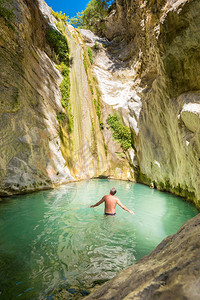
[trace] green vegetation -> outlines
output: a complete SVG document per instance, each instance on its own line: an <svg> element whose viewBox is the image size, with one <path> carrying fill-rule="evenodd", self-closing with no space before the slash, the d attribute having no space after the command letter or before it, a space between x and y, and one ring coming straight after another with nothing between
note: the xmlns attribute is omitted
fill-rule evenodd
<svg viewBox="0 0 200 300"><path fill-rule="evenodd" d="M92 118L91 123L92 127L91 134L91 150L90 150L93 156L97 159L98 159L98 151L97 140L96 133L93 120Z"/></svg>
<svg viewBox="0 0 200 300"><path fill-rule="evenodd" d="M100 48L100 44L96 42L95 43L95 44L92 48L93 50L98 51Z"/></svg>
<svg viewBox="0 0 200 300"><path fill-rule="evenodd" d="M7 26L10 28L14 31L15 29L11 22L13 20L14 14L13 10L8 8L9 7L5 7L5 3L8 4L12 2L9 0L0 0L0 18L1 16L4 20Z"/></svg>
<svg viewBox="0 0 200 300"><path fill-rule="evenodd" d="M101 121L100 122L101 119L101 114L100 103L100 99L98 95L97 99L94 99L94 103L96 111L99 121L100 123ZM100 127L101 129L101 126Z"/></svg>
<svg viewBox="0 0 200 300"><path fill-rule="evenodd" d="M70 99L70 81L69 70L69 66L68 66L62 62L59 66L58 66L63 76L63 81L61 82L60 89L62 97L61 99L61 103L64 109L65 108L67 110L68 114L68 123L69 127L68 128L70 133L72 130L73 120L73 116L71 112ZM61 120L60 118L60 121L62 121L65 119ZM57 118L59 121L58 117Z"/></svg>
<svg viewBox="0 0 200 300"><path fill-rule="evenodd" d="M90 61L91 64L93 64L93 53L91 48L89 46L88 48L88 54Z"/></svg>
<svg viewBox="0 0 200 300"><path fill-rule="evenodd" d="M107 15L108 13L108 8L109 8L111 4L115 3L115 1L113 0L90 0L85 10L81 12L77 13L78 14L74 17L70 19L70 23L76 27L78 27L92 30L96 33L97 29L100 30L104 28L101 26L104 26L102 22ZM98 27L96 26L98 23Z"/></svg>
<svg viewBox="0 0 200 300"><path fill-rule="evenodd" d="M54 12L51 8L51 12L53 16L58 20L56 21L60 21L60 20L64 22L65 23L67 23L68 18L69 17L65 15L65 12L63 15L62 11L58 12Z"/></svg>
<svg viewBox="0 0 200 300"><path fill-rule="evenodd" d="M63 108L68 109L69 105L70 93L70 83L69 68L66 64L62 62L59 66L58 66L63 76L63 81L61 82L60 89L62 97L61 99L61 103L63 107Z"/></svg>
<svg viewBox="0 0 200 300"><path fill-rule="evenodd" d="M69 51L68 47L67 38L62 34L58 31L51 27L49 27L46 34L47 40L51 48L52 48L56 55L56 58L60 61L58 62L63 62L67 64L68 64L69 60Z"/></svg>
<svg viewBox="0 0 200 300"><path fill-rule="evenodd" d="M59 112L57 115L57 120L62 122L62 121L66 120L66 114L62 112Z"/></svg>
<svg viewBox="0 0 200 300"><path fill-rule="evenodd" d="M88 67L87 60L84 52L83 54L83 62L86 73L87 75Z"/></svg>
<svg viewBox="0 0 200 300"><path fill-rule="evenodd" d="M100 121L99 123L100 129L102 129L103 131L104 127L103 122Z"/></svg>
<svg viewBox="0 0 200 300"><path fill-rule="evenodd" d="M107 123L110 127L113 133L113 138L120 143L121 146L124 151L126 151L130 148L132 147L131 135L131 131L130 130L127 126L123 125L121 120L120 119L116 114L112 115L109 114L109 115L106 121Z"/></svg>
<svg viewBox="0 0 200 300"><path fill-rule="evenodd" d="M47 38L47 40L49 44L57 56L58 60L59 60L60 64L58 67L61 72L63 76L63 80L60 86L61 96L62 94L61 103L64 109L69 109L70 87L69 65L69 51L67 39L63 34L51 27L49 27L46 34ZM65 23L67 17L62 15L62 12L58 13L54 13L52 10L52 14L56 17L58 21L62 23L63 18Z"/></svg>
<svg viewBox="0 0 200 300"><path fill-rule="evenodd" d="M92 85L90 84L89 83L91 94L94 95L94 91Z"/></svg>
<svg viewBox="0 0 200 300"><path fill-rule="evenodd" d="M69 76L63 76L63 80L60 86L61 96L62 94L61 102L62 106L67 109L68 107L70 95L70 80Z"/></svg>
<svg viewBox="0 0 200 300"><path fill-rule="evenodd" d="M51 11L52 15L56 18L57 22L56 21L56 26L62 34L65 34L65 27L67 24L68 16L65 15L65 12L63 15L62 11L58 12L54 12L51 8Z"/></svg>
<svg viewBox="0 0 200 300"><path fill-rule="evenodd" d="M69 67L69 51L67 39L61 32L63 32L64 32L64 26L63 22L66 22L66 18L67 18L64 14L64 17L61 13L56 13L52 12L58 21L59 26L60 25L62 30L60 32L58 31L51 27L48 28L46 34L47 40L52 49L54 54L54 58L56 63L59 63L58 68L61 72L63 79L60 85L60 89L62 97L61 99L61 103L63 108L66 109L66 114L62 112L57 113L57 118L59 122L65 122L67 121L69 133L70 132L72 131L73 117L71 112L70 99L70 77L69 72L70 74Z"/></svg>

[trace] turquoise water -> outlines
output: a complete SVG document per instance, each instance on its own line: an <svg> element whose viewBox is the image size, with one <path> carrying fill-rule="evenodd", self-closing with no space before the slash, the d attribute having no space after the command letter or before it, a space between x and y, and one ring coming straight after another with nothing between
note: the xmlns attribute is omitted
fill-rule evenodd
<svg viewBox="0 0 200 300"><path fill-rule="evenodd" d="M190 204L177 197L151 189L146 186L125 181L103 180L92 180L83 182L69 184L58 189L8 198L0 204L0 299L52 299L51 292L55 294L64 287L73 293L73 288L85 291L92 287L97 283L102 282L111 278L124 268L131 265L152 251L158 243L168 235L175 233L184 222L196 215L198 211ZM103 204L95 208L90 208L90 205L95 203L101 199L103 195L108 193L113 185L118 190L117 195L123 204L134 211L136 215L132 215L118 207L116 217L104 216L103 211Z"/></svg>

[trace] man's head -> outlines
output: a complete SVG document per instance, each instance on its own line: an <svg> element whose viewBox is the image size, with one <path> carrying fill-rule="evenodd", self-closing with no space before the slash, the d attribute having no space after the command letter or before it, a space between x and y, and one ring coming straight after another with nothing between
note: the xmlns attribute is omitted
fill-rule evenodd
<svg viewBox="0 0 200 300"><path fill-rule="evenodd" d="M110 194L113 195L115 195L117 191L116 190L114 187L110 190Z"/></svg>

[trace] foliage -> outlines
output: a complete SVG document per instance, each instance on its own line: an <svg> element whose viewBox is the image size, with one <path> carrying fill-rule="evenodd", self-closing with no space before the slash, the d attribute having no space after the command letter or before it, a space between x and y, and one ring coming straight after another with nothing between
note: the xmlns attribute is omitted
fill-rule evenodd
<svg viewBox="0 0 200 300"><path fill-rule="evenodd" d="M15 30L14 26L11 23L12 19L13 21L14 14L13 10L10 9L4 6L5 5L5 0L0 0L0 18L1 16L4 20L7 26L13 30ZM6 1L8 3L11 1L9 0Z"/></svg>
<svg viewBox="0 0 200 300"><path fill-rule="evenodd" d="M65 15L65 12L63 15L62 11L58 12L54 12L51 8L51 12L53 16L57 19L57 21L61 20L66 23L67 23L68 18L69 17Z"/></svg>
<svg viewBox="0 0 200 300"><path fill-rule="evenodd" d="M67 76L69 76L69 67L65 64L62 62L58 67L61 72L62 75L66 77Z"/></svg>
<svg viewBox="0 0 200 300"><path fill-rule="evenodd" d="M83 57L83 62L86 73L87 73L88 68L87 64L87 60L84 52Z"/></svg>
<svg viewBox="0 0 200 300"><path fill-rule="evenodd" d="M91 94L94 95L94 91L92 85L90 84L89 83Z"/></svg>
<svg viewBox="0 0 200 300"><path fill-rule="evenodd" d="M98 151L97 140L96 133L93 120L92 118L91 123L92 127L91 134L91 152L94 157L96 157L97 160L98 157Z"/></svg>
<svg viewBox="0 0 200 300"><path fill-rule="evenodd" d="M95 43L95 44L92 48L93 50L98 51L100 48L100 44L96 42Z"/></svg>
<svg viewBox="0 0 200 300"><path fill-rule="evenodd" d="M91 48L89 46L88 48L88 54L90 61L91 64L93 64L93 53Z"/></svg>
<svg viewBox="0 0 200 300"><path fill-rule="evenodd" d="M59 22L56 22L56 26L61 33L64 34L65 34L65 24L64 26L65 23L61 21L57 21Z"/></svg>
<svg viewBox="0 0 200 300"><path fill-rule="evenodd" d="M99 96L96 101L96 99L94 99L94 103L96 111L99 121L100 121L101 117L100 102Z"/></svg>
<svg viewBox="0 0 200 300"><path fill-rule="evenodd" d="M61 30L61 33L65 34L66 28L65 30L65 25L67 25L67 21L69 17L65 15L65 12L63 15L62 11L58 12L54 12L51 8L51 11L52 15L56 18L57 22L56 21L56 26L59 30L60 32Z"/></svg>
<svg viewBox="0 0 200 300"><path fill-rule="evenodd" d="M46 34L47 40L49 44L54 51L55 53L58 57L59 61L68 64L69 59L69 55L68 52L69 52L67 40L65 36L58 31L51 27L49 27Z"/></svg>
<svg viewBox="0 0 200 300"><path fill-rule="evenodd" d="M103 122L99 122L100 129L102 129L103 131L104 127Z"/></svg>
<svg viewBox="0 0 200 300"><path fill-rule="evenodd" d="M67 39L64 34L65 30L65 26L68 17L64 14L52 11L52 13L57 20L57 27L61 32L58 31L51 27L48 28L46 36L47 36L47 40L49 44L53 50L56 59L56 63L58 60L60 64L58 68L61 72L63 79L60 85L61 96L62 96L61 100L61 104L64 109L66 109L66 114L62 112L58 113L57 116L58 121L61 122L67 121L68 127L68 131L71 132L73 124L73 116L71 112L70 99L70 72L69 67L70 63L69 58L69 51ZM60 138L64 144L64 138L62 129L60 126Z"/></svg>
<svg viewBox="0 0 200 300"><path fill-rule="evenodd" d="M66 114L62 112L59 112L57 115L57 120L62 122L62 121L66 120Z"/></svg>
<svg viewBox="0 0 200 300"><path fill-rule="evenodd" d="M114 0L90 0L85 10L81 12L78 12L76 16L70 19L70 23L76 27L84 28L86 29L90 29L94 31L96 30L96 26L97 22L100 23L107 15L109 6L115 2Z"/></svg>
<svg viewBox="0 0 200 300"><path fill-rule="evenodd" d="M68 123L69 127L68 128L70 133L72 131L73 123L73 116L71 112L70 99L70 82L69 67L63 62L58 66L60 71L63 76L63 81L61 82L60 89L62 97L61 100L61 104L67 111L68 119Z"/></svg>
<svg viewBox="0 0 200 300"><path fill-rule="evenodd" d="M60 86L61 96L62 94L61 102L62 106L67 109L68 107L70 95L70 80L69 76L65 76L64 75L63 80Z"/></svg>
<svg viewBox="0 0 200 300"><path fill-rule="evenodd" d="M113 133L113 138L119 142L123 150L126 151L130 148L132 147L131 135L131 131L130 130L127 126L123 125L120 119L116 114L112 115L109 114L109 115L106 121L107 123L110 127Z"/></svg>

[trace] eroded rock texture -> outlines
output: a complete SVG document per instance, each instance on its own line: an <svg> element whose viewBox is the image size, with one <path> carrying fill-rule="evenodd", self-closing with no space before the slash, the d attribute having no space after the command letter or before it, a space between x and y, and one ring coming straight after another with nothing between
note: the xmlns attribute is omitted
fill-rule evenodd
<svg viewBox="0 0 200 300"><path fill-rule="evenodd" d="M0 68L1 72L0 85L0 150L0 195L4 196L46 188L74 180L84 179L102 175L114 177L118 170L117 178L126 178L130 167L124 159L119 159L107 149L94 105L94 100L90 89L86 72L83 61L83 50L76 40L73 40L72 35L67 28L63 34L67 35L69 45L71 90L70 99L72 131L70 131L67 125L57 120L58 114L67 114L61 104L60 85L63 79L56 62L55 55L47 40L47 29L52 28L59 30L55 27L57 22L46 3L42 0L35 1L27 0L11 0L2 2L3 7L13 12L13 16L10 22L11 27L4 17L0 18ZM109 147L115 147L111 139ZM110 164L111 159L114 155L114 164Z"/></svg>
<svg viewBox="0 0 200 300"><path fill-rule="evenodd" d="M1 72L0 131L0 190L1 196L28 190L33 190L46 187L50 187L52 183L63 182L73 179L65 165L65 161L62 156L57 128L58 124L56 117L57 113L62 110L60 99L61 96L59 86L62 80L61 76L50 57L51 51L46 42L46 28L47 24L43 16L38 8L37 1L14 1L10 9L13 9L14 16L12 21L14 25L15 30L7 26L6 22L1 17L1 36L0 40Z"/></svg>
<svg viewBox="0 0 200 300"><path fill-rule="evenodd" d="M199 0L165 1L126 1L116 0L116 6L107 19L105 35L112 41L109 52L129 68L135 70L135 76L132 83L133 96L128 100L129 114L129 121L133 132L135 151L138 163L138 180L162 190L166 190L184 197L195 202L196 206L200 208L200 115L199 111L200 99L200 63L199 59L200 43L199 37L200 27L199 13L200 9L200 4ZM141 109L138 113L137 106Z"/></svg>
<svg viewBox="0 0 200 300"><path fill-rule="evenodd" d="M175 299L195 300L199 299L200 291L200 214L183 225L176 234L169 236L158 245L153 252L139 261L139 262L123 271L92 294L85 299L89 300L96 299L106 300L110 299L114 300L123 299L128 299L153 300L160 299L164 300Z"/></svg>

